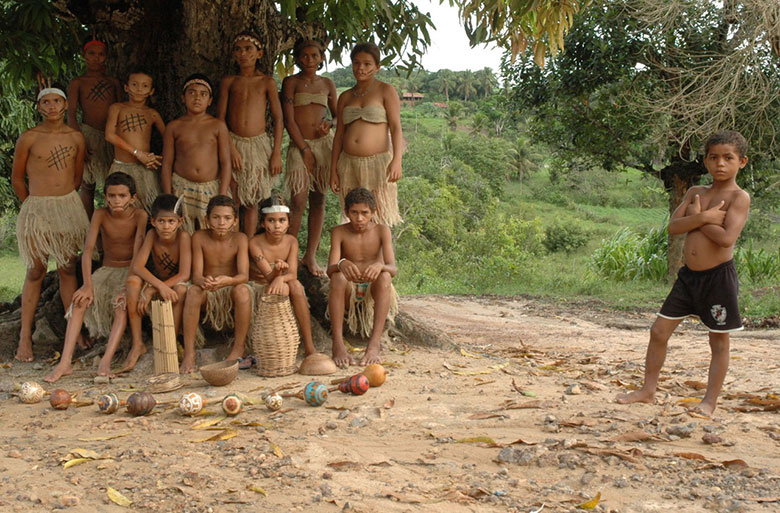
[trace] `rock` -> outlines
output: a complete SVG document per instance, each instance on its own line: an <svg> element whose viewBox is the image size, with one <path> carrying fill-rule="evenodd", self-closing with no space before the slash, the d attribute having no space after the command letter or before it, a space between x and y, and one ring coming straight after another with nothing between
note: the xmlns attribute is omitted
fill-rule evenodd
<svg viewBox="0 0 780 513"><path fill-rule="evenodd" d="M506 447L501 450L498 455L497 460L503 463L512 463L523 466L526 466L530 465L539 458L540 454L546 451L546 449L539 447L535 447L523 449L519 449L510 447Z"/></svg>
<svg viewBox="0 0 780 513"><path fill-rule="evenodd" d="M34 331L32 335L33 346L48 345L56 345L61 344L61 340L57 336L52 329L46 317L41 317L35 324Z"/></svg>
<svg viewBox="0 0 780 513"><path fill-rule="evenodd" d="M333 430L337 429L338 427L338 423L335 423L337 422L331 420L327 422L325 427L328 429Z"/></svg>
<svg viewBox="0 0 780 513"><path fill-rule="evenodd" d="M589 484L596 478L596 473L586 472L580 479L580 483L584 485L588 485Z"/></svg>
<svg viewBox="0 0 780 513"><path fill-rule="evenodd" d="M110 379L109 376L95 376L93 380L94 384L106 384L110 383Z"/></svg>
<svg viewBox="0 0 780 513"><path fill-rule="evenodd" d="M338 418L340 420L342 420L352 413L348 410L344 410L340 412L339 411Z"/></svg>
<svg viewBox="0 0 780 513"><path fill-rule="evenodd" d="M671 425L666 428L666 433L670 435L677 436L681 438L687 438L691 436L696 426L695 422L685 425Z"/></svg>
<svg viewBox="0 0 780 513"><path fill-rule="evenodd" d="M360 428L364 427L369 424L367 423L369 422L367 418L363 416L357 416L349 423L350 427Z"/></svg>
<svg viewBox="0 0 780 513"><path fill-rule="evenodd" d="M20 459L22 458L22 454L20 451L16 450L12 450L8 452L7 457L10 458Z"/></svg>
<svg viewBox="0 0 780 513"><path fill-rule="evenodd" d="M624 488L628 486L628 480L623 477L619 477L621 478L616 479L613 485L617 488Z"/></svg>
<svg viewBox="0 0 780 513"><path fill-rule="evenodd" d="M707 444L718 444L723 443L724 440L719 436L711 433L707 433L702 436L702 441Z"/></svg>
<svg viewBox="0 0 780 513"><path fill-rule="evenodd" d="M40 363L36 362L33 366L33 370L41 370L43 369L43 365Z"/></svg>
<svg viewBox="0 0 780 513"><path fill-rule="evenodd" d="M582 393L582 389L580 385L576 383L570 385L566 388L565 393L568 395L579 395Z"/></svg>
<svg viewBox="0 0 780 513"><path fill-rule="evenodd" d="M74 495L62 495L59 499L59 506L62 508L66 508L78 506L80 503L80 498Z"/></svg>
<svg viewBox="0 0 780 513"><path fill-rule="evenodd" d="M320 485L319 489L321 493L322 497L327 498L331 497L333 494L333 492L331 487L328 483L324 483Z"/></svg>

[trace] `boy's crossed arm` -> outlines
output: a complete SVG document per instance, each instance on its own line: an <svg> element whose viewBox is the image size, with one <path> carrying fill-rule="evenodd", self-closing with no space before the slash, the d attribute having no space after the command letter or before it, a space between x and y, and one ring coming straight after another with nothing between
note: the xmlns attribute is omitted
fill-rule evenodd
<svg viewBox="0 0 780 513"><path fill-rule="evenodd" d="M700 228L705 225L722 225L725 219L727 211L720 208L726 203L722 201L718 204L702 212L700 196L697 192L698 188L691 188L686 194L681 203L673 213L668 226L669 234L676 235L687 233Z"/></svg>
<svg viewBox="0 0 780 513"><path fill-rule="evenodd" d="M720 224L705 224L699 229L705 236L720 247L727 248L734 246L746 222L750 204L750 198L748 194L741 190L731 203L726 213L724 221Z"/></svg>

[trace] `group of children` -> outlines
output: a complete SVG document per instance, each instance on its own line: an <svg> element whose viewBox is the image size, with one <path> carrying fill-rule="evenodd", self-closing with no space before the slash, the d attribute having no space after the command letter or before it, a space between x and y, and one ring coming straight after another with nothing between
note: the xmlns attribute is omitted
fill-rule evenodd
<svg viewBox="0 0 780 513"><path fill-rule="evenodd" d="M243 32L234 39L233 55L239 72L222 80L215 118L206 112L214 97L211 81L202 73L187 77L181 91L187 114L167 124L147 102L154 91L153 77L139 70L129 74L124 89L128 100L119 102L119 82L105 74L106 44L93 39L82 49L88 72L72 81L68 96L59 88L43 87L36 100L44 122L19 136L11 180L22 203L17 228L20 253L28 268L22 296L22 322L17 360L32 361L32 325L49 256L57 261L62 301L69 319L61 362L45 379L53 382L72 371L71 362L76 346L87 347L97 336L109 339L97 374L111 376L111 361L129 320L133 343L121 370L131 370L145 350L140 323L153 295L173 303L176 328L181 329L184 351L180 372L196 370L195 350L201 316L217 330L233 328L235 340L227 359L243 359L256 294L290 295L307 355L314 353L307 299L296 274L299 262L297 237L308 195L310 207L307 249L300 263L316 276L330 276L333 283L329 305L333 328L333 357L340 367L355 363L344 348L341 323L347 309L349 325L370 338L362 364L379 362L379 341L388 313L397 306L391 279L396 272L389 226L399 222L396 182L401 176L400 101L393 87L375 79L381 63L378 48L370 43L357 45L351 54L357 85L341 95L337 104L334 82L316 74L324 59L322 45L316 40L299 40L293 53L300 72L283 80L281 102L273 79L256 69L263 50L258 36ZM334 229L329 266L324 270L316 262L328 186L340 197L347 223ZM292 206L272 191L282 170L281 150L283 126L290 133L286 183ZM104 182L105 206L93 212L95 183ZM162 156L151 152L152 126L163 135ZM83 286L77 290L75 263L82 248ZM92 273L93 256L102 251L102 266ZM273 139L267 135L266 112L273 118ZM82 336L82 323L88 328L89 337ZM77 123L78 106L83 114Z"/></svg>
<svg viewBox="0 0 780 513"><path fill-rule="evenodd" d="M256 293L290 296L307 355L315 353L305 292L296 275L299 262L297 236L308 196L310 210L307 247L301 263L314 274L330 276L329 314L332 321L333 358L340 367L354 363L343 342L343 320L347 309L349 326L370 338L362 364L379 362L380 338L388 313L398 307L391 280L397 272L389 227L399 222L396 182L401 178L402 137L398 94L391 86L376 79L380 54L375 44L358 44L350 54L356 85L337 98L333 82L316 74L324 59L321 43L310 39L297 43L293 55L301 71L283 80L281 105L274 80L256 69L263 48L257 36L243 32L234 40L234 56L240 72L222 80L216 118L205 112L214 97L211 83L205 75L190 75L182 88L187 114L167 125L146 102L154 90L151 76L142 72L131 73L124 88L129 100L118 104L119 82L105 75L106 45L92 40L83 47L88 74L71 82L69 103L61 89L43 88L36 101L44 123L20 135L15 154L12 183L22 203L17 228L20 255L28 267L22 298L22 319L17 360L32 361L32 325L48 257L57 260L61 297L70 317L61 362L45 380L53 381L70 372L74 346L87 344L80 331L84 321L92 337L109 337L98 374L111 375L110 363L129 318L133 344L122 369L131 369L146 349L141 336L141 318L154 295L173 302L175 323L182 331L184 353L180 371L195 370L195 349L201 315L217 329L234 328L235 342L227 359L243 358ZM670 219L669 233L686 235L683 267L652 328L642 389L616 397L619 403L652 402L670 336L684 317L697 314L708 328L712 354L707 391L697 410L711 416L728 368L730 332L742 329L737 299L738 283L733 260L734 245L747 219L750 198L736 183L737 172L747 164L747 141L737 132L721 131L707 139L703 161L714 182L690 189ZM333 229L328 269L318 267L315 256L324 220L324 200L328 187L340 196L347 222ZM289 132L286 187L292 207L271 192L281 171L282 125ZM95 182L105 178L105 207L92 213ZM152 125L164 135L162 157L149 151ZM83 244L83 286L76 291L75 260ZM92 255L99 242L103 253L102 267L92 274ZM266 133L266 110L274 120L273 140ZM237 231L239 211L234 197L243 210L243 233ZM82 124L76 124L76 105L82 106ZM112 151L115 157L107 177L103 177ZM148 212L153 230L146 232ZM83 205L76 192L81 186Z"/></svg>

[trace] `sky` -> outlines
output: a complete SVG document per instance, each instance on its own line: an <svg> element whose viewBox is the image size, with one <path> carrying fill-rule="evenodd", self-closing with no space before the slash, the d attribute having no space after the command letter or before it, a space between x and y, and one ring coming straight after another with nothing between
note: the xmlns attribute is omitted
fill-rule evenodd
<svg viewBox="0 0 780 513"><path fill-rule="evenodd" d="M501 57L504 52L493 44L487 46L481 45L471 49L467 36L458 16L457 8L439 4L439 0L411 0L423 12L429 12L437 30L430 32L431 44L422 59L422 63L427 71L436 71L440 69L449 69L455 71L470 70L474 71L489 67L498 73Z"/></svg>

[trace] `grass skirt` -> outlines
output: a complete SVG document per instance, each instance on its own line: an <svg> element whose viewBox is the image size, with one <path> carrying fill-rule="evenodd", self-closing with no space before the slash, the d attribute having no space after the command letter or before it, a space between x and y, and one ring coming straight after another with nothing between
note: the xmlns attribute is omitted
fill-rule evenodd
<svg viewBox="0 0 780 513"><path fill-rule="evenodd" d="M114 320L114 309L120 306L124 312L126 308L125 297L125 285L130 267L111 267L105 266L96 270L92 275L94 301L85 312L84 324L87 328L91 338L108 337Z"/></svg>
<svg viewBox="0 0 780 513"><path fill-rule="evenodd" d="M80 129L85 138L86 150L86 155L82 178L83 183L94 184L99 181L103 181L106 177L114 156L113 146L105 139L105 133L90 126L82 123Z"/></svg>
<svg viewBox="0 0 780 513"><path fill-rule="evenodd" d="M208 322L215 330L220 331L227 329L233 329L235 325L234 320L234 307L231 293L234 287L229 286L215 290L217 291L205 290L206 298L206 309L201 322ZM196 334L195 345L199 348L204 346L205 342L205 338L202 330L199 325ZM254 312L254 290L247 284L241 284L234 286L239 287L246 286L250 288L250 312ZM252 320L250 316L250 325Z"/></svg>
<svg viewBox="0 0 780 513"><path fill-rule="evenodd" d="M127 163L114 160L109 171L109 175L118 172L123 172L131 176L134 180L137 194L136 205L139 208L143 208L147 213L151 214L151 207L154 201L161 193L161 189L158 180L158 176L156 171L149 169L139 163Z"/></svg>
<svg viewBox="0 0 780 513"><path fill-rule="evenodd" d="M172 177L172 193L178 197L184 196L181 207L181 212L183 219L183 227L191 236L194 232L196 219L200 229L206 229L207 209L208 203L212 197L216 196L219 192L219 180L214 180L206 182L193 182L182 177L174 173Z"/></svg>
<svg viewBox="0 0 780 513"><path fill-rule="evenodd" d="M387 181L387 170L393 154L387 152L365 157L352 156L343 152L339 155L338 166L338 172L340 184L340 198L343 212L344 199L351 190L360 187L366 188L375 194L377 210L374 220L378 223L393 226L402 222L398 208L397 197L397 184Z"/></svg>
<svg viewBox="0 0 780 513"><path fill-rule="evenodd" d="M329 189L331 153L333 140L333 133L331 132L321 138L309 140L305 140L315 157L315 168L313 174L309 174L305 167L301 150L292 143L288 147L286 167L286 191L289 197L307 191L316 191L325 194Z"/></svg>
<svg viewBox="0 0 780 513"><path fill-rule="evenodd" d="M269 166L272 148L269 136L265 133L252 137L243 137L230 133L231 138L237 150L242 157L243 165L240 170L233 169L233 177L238 186L237 195L240 204L245 206L250 205L257 205L261 200L270 196L272 189L276 183L276 177L270 176Z"/></svg>
<svg viewBox="0 0 780 513"><path fill-rule="evenodd" d="M347 310L347 325L350 331L365 338L370 338L373 327L375 302L371 292L371 286L368 287L362 300L357 300L357 284L353 283L349 304ZM388 321L393 322L398 312L398 296L394 287L391 282L390 289L390 307L388 313Z"/></svg>
<svg viewBox="0 0 780 513"><path fill-rule="evenodd" d="M61 196L28 196L21 206L17 219L17 238L20 257L28 268L33 268L35 260L45 261L50 257L54 259L58 266L65 266L76 256L84 246L89 226L89 221L78 193L73 191Z"/></svg>

